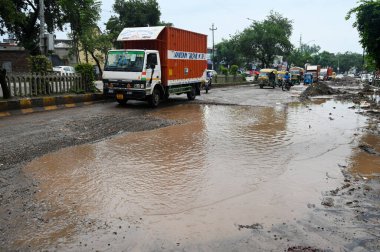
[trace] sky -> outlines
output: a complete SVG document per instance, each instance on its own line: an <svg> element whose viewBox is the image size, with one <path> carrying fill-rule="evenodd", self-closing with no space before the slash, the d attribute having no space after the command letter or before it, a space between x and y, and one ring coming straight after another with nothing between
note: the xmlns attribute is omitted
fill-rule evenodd
<svg viewBox="0 0 380 252"><path fill-rule="evenodd" d="M344 52L348 51L353 52L362 53L363 49L359 42L359 38L357 30L351 26L354 21L354 17L347 21L344 19L349 10L357 5L357 0L268 0L264 1L260 0L236 0L232 1L218 0L157 0L160 7L162 21L173 23L175 27L201 33L208 35L208 46L212 48L212 33L210 29L213 23L217 29L214 33L214 42L216 44L236 33L242 31L252 23L250 19L258 21L264 20L272 10L293 21L293 33L290 39L293 44L298 47L300 43L300 37L302 37L302 43L310 45L315 44L321 46L321 51L325 50L332 53ZM104 24L110 17L113 13L112 7L114 0L101 0L102 4L100 27L104 28ZM62 32L58 32L56 38L67 38L66 34Z"/></svg>
<svg viewBox="0 0 380 252"><path fill-rule="evenodd" d="M208 46L212 48L212 33L210 29L213 23L217 29L214 33L214 40L216 44L236 33L242 31L252 23L250 19L258 21L264 20L272 10L293 21L293 33L290 39L293 44L298 47L302 35L302 42L311 45L315 44L321 46L321 51L325 50L333 53L344 52L348 51L353 52L362 53L363 49L359 42L359 38L357 30L351 26L354 21L354 17L347 21L345 17L348 11L357 5L357 0L268 0L264 1L260 0L236 0L232 1L218 0L157 0L159 4L161 13L161 20L173 23L175 27L201 33L208 35ZM106 0L102 0L102 23L106 22L112 14L112 6L114 1Z"/></svg>

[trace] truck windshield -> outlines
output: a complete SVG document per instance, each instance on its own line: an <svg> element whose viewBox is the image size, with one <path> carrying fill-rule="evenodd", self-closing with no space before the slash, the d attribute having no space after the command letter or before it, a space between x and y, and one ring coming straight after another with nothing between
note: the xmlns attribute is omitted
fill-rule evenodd
<svg viewBox="0 0 380 252"><path fill-rule="evenodd" d="M142 51L110 51L107 56L107 59L105 65L105 71L115 71L136 72L141 72L143 71L144 59L145 53Z"/></svg>

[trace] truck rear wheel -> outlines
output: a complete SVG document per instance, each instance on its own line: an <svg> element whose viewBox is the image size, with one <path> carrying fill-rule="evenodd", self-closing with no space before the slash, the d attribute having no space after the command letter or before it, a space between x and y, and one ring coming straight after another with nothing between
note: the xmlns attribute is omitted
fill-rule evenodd
<svg viewBox="0 0 380 252"><path fill-rule="evenodd" d="M195 86L192 86L192 87L191 91L187 93L187 96L188 100L194 100L196 96L196 90Z"/></svg>
<svg viewBox="0 0 380 252"><path fill-rule="evenodd" d="M160 92L156 87L153 91L153 92L149 100L149 103L152 108L154 108L158 107L158 106L160 102Z"/></svg>

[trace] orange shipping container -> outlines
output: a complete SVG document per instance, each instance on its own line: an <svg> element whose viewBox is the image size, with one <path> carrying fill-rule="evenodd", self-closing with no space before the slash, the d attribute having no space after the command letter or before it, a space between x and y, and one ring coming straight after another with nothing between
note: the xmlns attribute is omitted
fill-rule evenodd
<svg viewBox="0 0 380 252"><path fill-rule="evenodd" d="M161 64L162 78L162 84L165 86L170 85L174 85L179 82L183 83L183 81L202 78L204 72L207 68L207 61L206 57L207 49L207 35L197 33L172 27L163 27L156 38L143 40L131 40L123 41L123 49L159 50Z"/></svg>

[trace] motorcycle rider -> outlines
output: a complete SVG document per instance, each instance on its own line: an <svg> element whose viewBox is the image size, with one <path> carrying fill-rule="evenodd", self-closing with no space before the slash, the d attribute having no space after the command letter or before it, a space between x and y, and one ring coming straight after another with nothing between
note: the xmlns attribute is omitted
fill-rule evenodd
<svg viewBox="0 0 380 252"><path fill-rule="evenodd" d="M285 84L289 84L288 85L290 84L290 77L291 79L289 72L286 72L284 76Z"/></svg>
<svg viewBox="0 0 380 252"><path fill-rule="evenodd" d="M273 70L271 73L270 71L268 78L270 83L274 88L275 84L275 74Z"/></svg>

